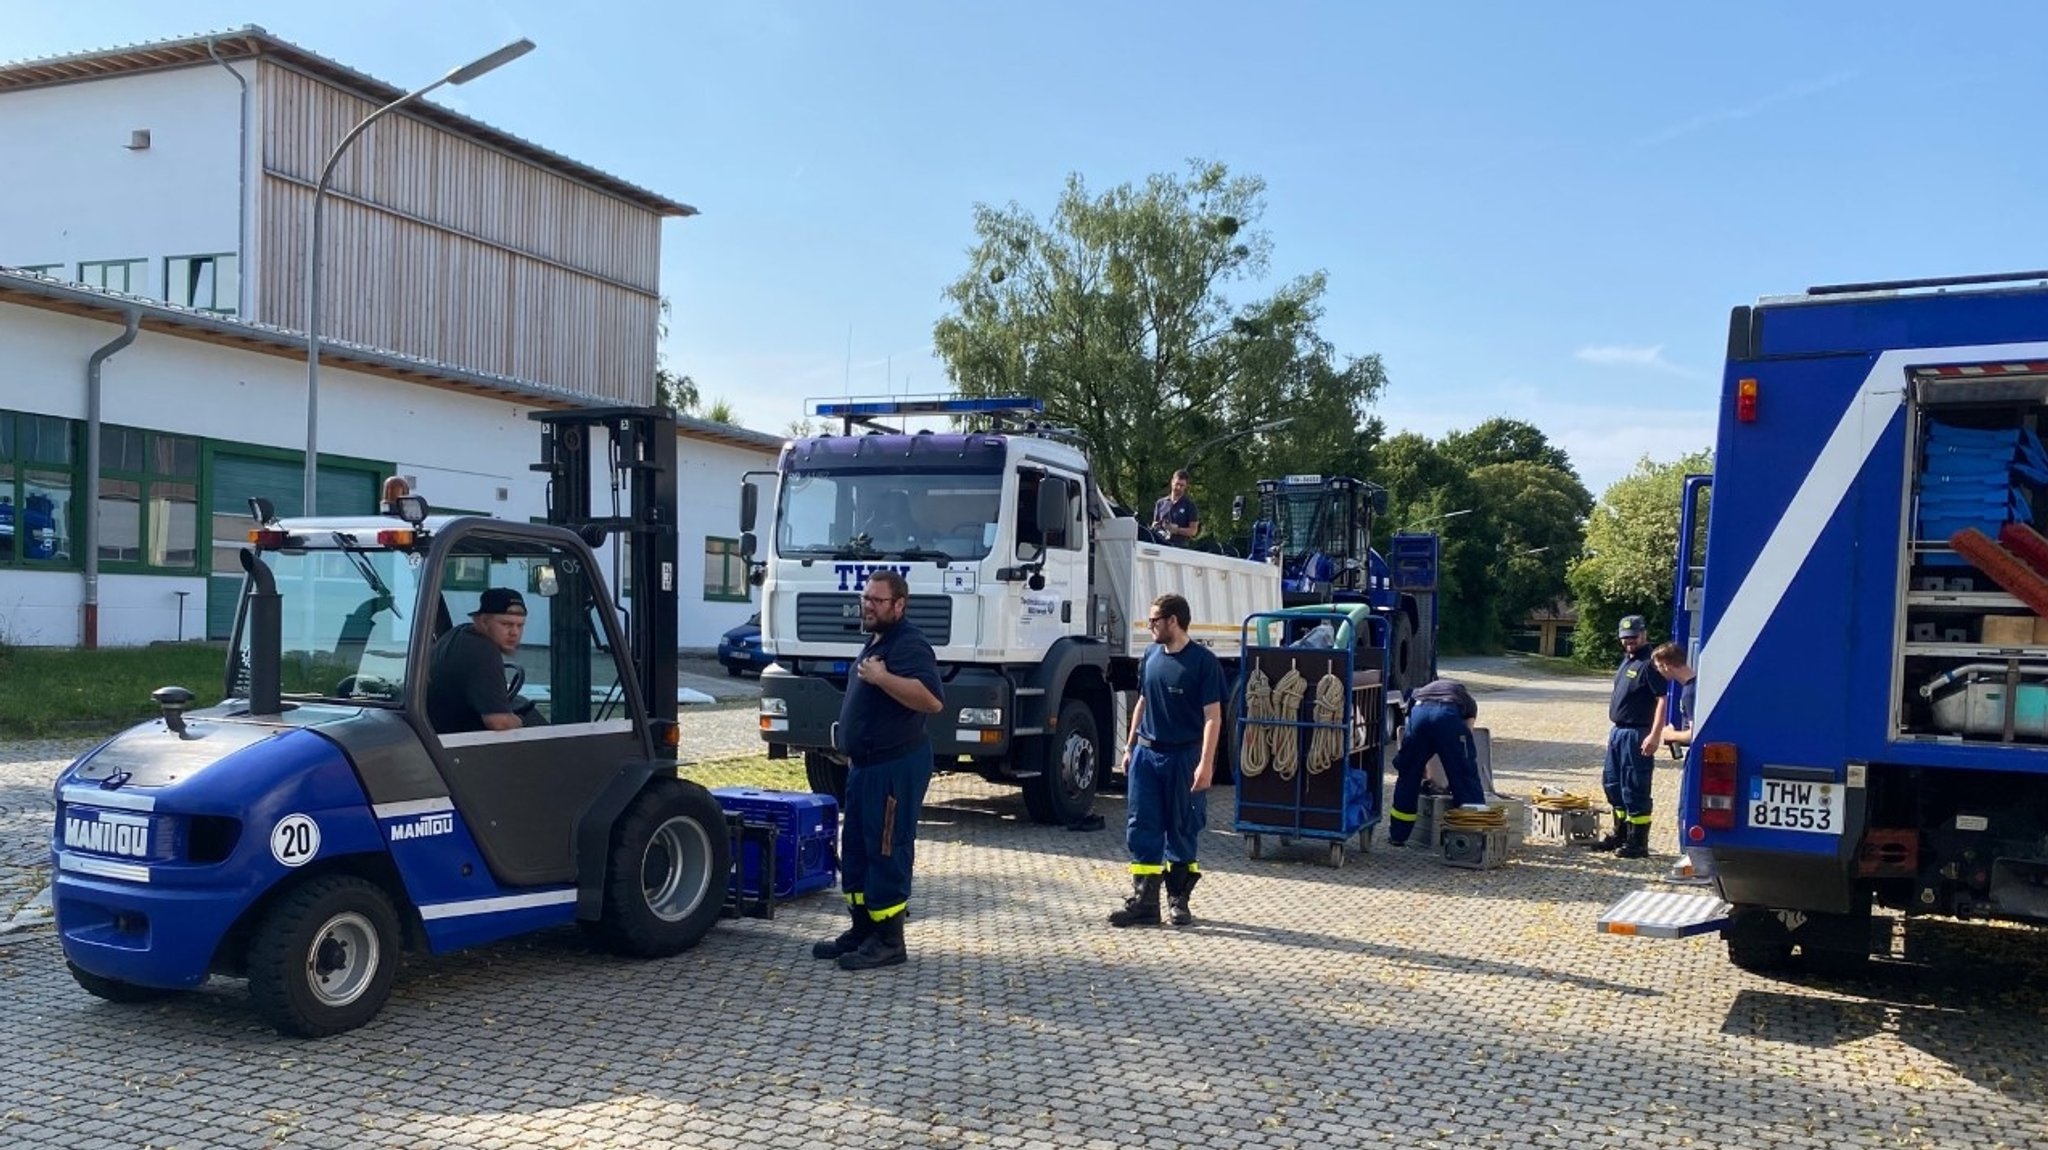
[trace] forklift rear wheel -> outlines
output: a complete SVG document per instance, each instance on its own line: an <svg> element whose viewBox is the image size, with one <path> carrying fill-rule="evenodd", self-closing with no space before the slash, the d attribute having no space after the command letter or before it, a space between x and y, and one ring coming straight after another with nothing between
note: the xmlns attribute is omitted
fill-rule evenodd
<svg viewBox="0 0 2048 1150"><path fill-rule="evenodd" d="M708 789L681 780L657 780L641 793L615 829L606 878L601 916L590 928L600 942L614 952L637 957L663 957L694 947L720 918L732 865L724 813Z"/></svg>
<svg viewBox="0 0 2048 1150"><path fill-rule="evenodd" d="M67 966L73 978L81 987L94 996L109 1002L124 1004L137 1004L160 1000L179 992L174 990L140 985L93 974L67 961Z"/></svg>
<svg viewBox="0 0 2048 1150"><path fill-rule="evenodd" d="M804 754L806 778L813 793L828 795L843 807L845 799L849 767L845 761L835 759L821 752L807 750Z"/></svg>
<svg viewBox="0 0 2048 1150"><path fill-rule="evenodd" d="M355 876L333 875L311 879L286 893L261 919L248 954L249 989L256 1011L282 1033L315 1039L360 1027L376 1014L388 996L399 961L399 926L389 898L379 886Z"/></svg>
<svg viewBox="0 0 2048 1150"><path fill-rule="evenodd" d="M1024 780L1024 795L1029 815L1035 823L1069 826L1090 814L1102 769L1101 744L1092 710L1080 699L1068 699L1061 704L1056 731L1046 743L1045 758L1036 777Z"/></svg>

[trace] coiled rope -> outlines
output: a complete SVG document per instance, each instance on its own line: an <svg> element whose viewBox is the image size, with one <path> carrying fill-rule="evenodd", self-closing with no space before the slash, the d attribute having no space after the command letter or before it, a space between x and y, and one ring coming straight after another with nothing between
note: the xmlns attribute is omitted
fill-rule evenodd
<svg viewBox="0 0 2048 1150"><path fill-rule="evenodd" d="M1453 807L1443 813L1443 826L1448 829L1467 830L1486 830L1507 827L1507 815L1504 807L1488 806L1483 809L1470 809L1462 807Z"/></svg>
<svg viewBox="0 0 2048 1150"><path fill-rule="evenodd" d="M1299 727L1295 725L1307 690L1307 679L1292 665L1289 670L1273 688L1273 709L1275 718L1288 720L1285 724L1277 724L1270 727L1272 769L1281 780L1292 780L1300 767Z"/></svg>
<svg viewBox="0 0 2048 1150"><path fill-rule="evenodd" d="M1307 768L1311 775L1320 774L1339 762L1343 753L1345 692L1342 679L1332 671L1324 675L1318 682L1314 707L1314 719L1317 724L1310 741Z"/></svg>
<svg viewBox="0 0 2048 1150"><path fill-rule="evenodd" d="M1533 798L1533 805L1538 811L1556 812L1591 809L1592 800L1590 795L1570 792L1547 786L1541 789Z"/></svg>
<svg viewBox="0 0 2048 1150"><path fill-rule="evenodd" d="M1241 736L1238 772L1247 779L1262 774L1269 766L1271 741L1266 721L1272 719L1272 686L1263 669L1255 666L1247 681L1245 696L1245 721Z"/></svg>

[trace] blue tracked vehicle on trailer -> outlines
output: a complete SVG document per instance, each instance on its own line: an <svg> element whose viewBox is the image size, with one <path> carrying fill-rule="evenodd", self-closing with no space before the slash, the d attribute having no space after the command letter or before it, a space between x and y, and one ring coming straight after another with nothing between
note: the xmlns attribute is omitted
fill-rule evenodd
<svg viewBox="0 0 2048 1150"><path fill-rule="evenodd" d="M1689 913L1659 913L1648 905L1699 897L1645 894L1609 912L1602 929L1664 936L1719 928L1735 965L1760 970L1785 966L1797 952L1813 968L1857 968L1873 953L1873 909L2048 923L2048 621L2048 552L2036 530L2048 515L2048 287L2048 273L1824 287L1733 311L1698 600L1698 713L1686 769L1693 773L1680 824L1685 843L1710 850L1720 897Z"/></svg>
<svg viewBox="0 0 2048 1150"><path fill-rule="evenodd" d="M610 950L639 957L673 954L697 943L725 912L734 832L715 797L676 775L675 428L668 412L618 409L543 413L549 523L428 515L423 499L395 495L384 516L277 519L261 505L241 562L248 574L228 659L224 703L198 710L182 687L155 692L164 717L126 731L69 765L55 784L54 913L66 963L87 992L117 1002L139 1002L197 986L215 972L246 977L256 1010L284 1032L315 1037L362 1025L386 1000L402 951L440 953L574 921ZM481 605L487 589L520 591L528 613L524 643L503 661L524 724L507 730L436 729L428 714L437 639ZM609 532L627 537L635 610L623 621L594 549ZM630 514L593 518L590 497L608 459L614 482L630 489Z"/></svg>

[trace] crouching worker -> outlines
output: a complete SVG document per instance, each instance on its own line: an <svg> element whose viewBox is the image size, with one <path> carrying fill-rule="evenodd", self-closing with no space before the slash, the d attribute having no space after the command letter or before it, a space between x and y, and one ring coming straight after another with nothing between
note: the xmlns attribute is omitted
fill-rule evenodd
<svg viewBox="0 0 2048 1150"><path fill-rule="evenodd" d="M1397 776L1391 803L1388 841L1397 847L1406 843L1419 819L1420 791L1427 763L1433 756L1441 762L1451 789L1453 802L1459 806L1484 806L1485 799L1471 726L1477 715L1476 703L1465 685L1450 679L1437 679L1416 691L1395 762Z"/></svg>
<svg viewBox="0 0 2048 1150"><path fill-rule="evenodd" d="M840 858L841 882L852 922L848 931L812 947L814 958L835 959L843 970L860 970L900 964L907 960L904 932L918 824L933 769L933 749L926 731L926 717L943 709L937 663L931 644L905 617L908 583L895 571L883 571L870 575L859 602L863 626L870 636L849 678L838 727L850 764L842 821Z"/></svg>
<svg viewBox="0 0 2048 1150"><path fill-rule="evenodd" d="M1185 926L1193 922L1188 899L1201 874L1197 859L1198 840L1206 822L1208 793L1221 734L1225 679L1218 657L1187 634L1192 608L1182 595L1170 593L1159 596L1150 607L1148 624L1155 643L1141 659L1139 696L1133 706L1123 765L1127 780L1127 848L1131 857L1132 893L1108 919L1116 927L1155 926L1161 923L1160 889L1166 885L1174 926Z"/></svg>

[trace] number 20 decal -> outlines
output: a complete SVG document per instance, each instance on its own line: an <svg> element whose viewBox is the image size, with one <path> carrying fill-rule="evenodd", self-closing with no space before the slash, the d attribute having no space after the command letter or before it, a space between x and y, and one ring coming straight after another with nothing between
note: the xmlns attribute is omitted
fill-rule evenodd
<svg viewBox="0 0 2048 1150"><path fill-rule="evenodd" d="M273 856L279 863L288 867L299 867L314 858L320 847L320 832L317 823L307 815L291 814L280 820L271 832L270 843Z"/></svg>

